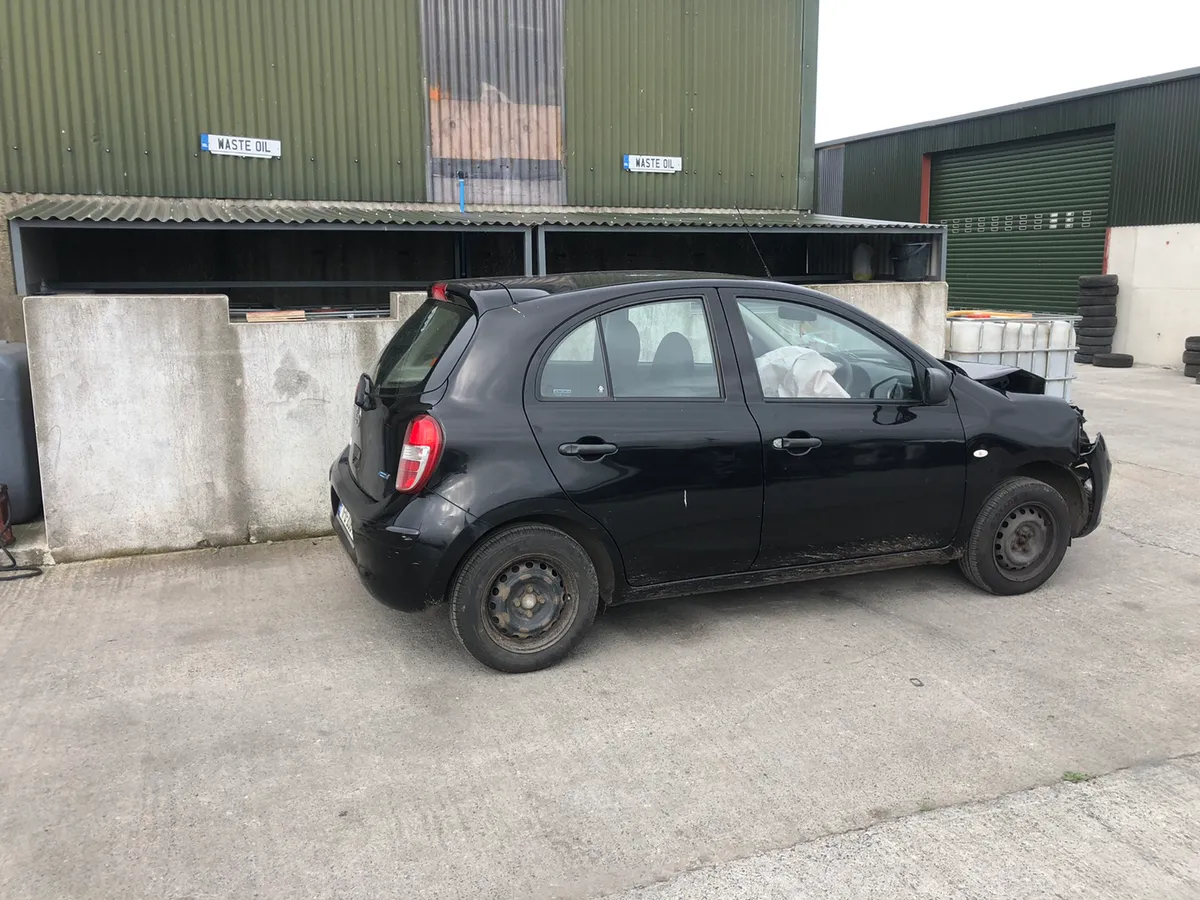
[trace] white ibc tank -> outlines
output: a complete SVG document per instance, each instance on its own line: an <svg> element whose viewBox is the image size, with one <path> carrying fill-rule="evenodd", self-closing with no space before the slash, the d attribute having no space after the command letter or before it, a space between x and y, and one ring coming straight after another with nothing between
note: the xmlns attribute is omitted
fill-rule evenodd
<svg viewBox="0 0 1200 900"><path fill-rule="evenodd" d="M1074 327L1077 317L1039 315L1020 317L1004 317L1000 314L995 317L948 317L946 333L946 359L953 361L964 361L1018 366L1046 379L1045 394L1070 400L1072 383L1075 378L1076 337Z"/></svg>

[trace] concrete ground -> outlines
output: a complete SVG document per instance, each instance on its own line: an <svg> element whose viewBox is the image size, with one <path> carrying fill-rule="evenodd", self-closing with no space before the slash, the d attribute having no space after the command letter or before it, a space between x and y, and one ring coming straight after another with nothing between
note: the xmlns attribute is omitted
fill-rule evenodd
<svg viewBox="0 0 1200 900"><path fill-rule="evenodd" d="M621 608L603 617L578 654L553 670L515 678L485 670L459 650L441 609L413 618L369 599L333 540L57 566L39 580L0 585L0 895L6 898L147 897L592 897L650 885L643 897L814 896L838 885L846 896L1200 895L1197 762L1181 758L1200 752L1200 559L1193 514L1200 491L1200 387L1174 371L1084 369L1075 397L1109 439L1117 467L1104 526L1072 548L1056 578L1032 596L999 599L971 591L952 568L930 568ZM1066 770L1101 775L1132 766L1137 770L1082 785L1062 785Z"/></svg>
<svg viewBox="0 0 1200 900"><path fill-rule="evenodd" d="M1190 756L1160 764L1127 770L1082 784L1068 783L1032 789L981 803L961 805L822 838L786 849L689 872L663 883L610 896L607 900L824 900L915 897L990 900L997 898L1061 898L1077 896L1116 898L1196 898L1200 886L1200 756Z"/></svg>

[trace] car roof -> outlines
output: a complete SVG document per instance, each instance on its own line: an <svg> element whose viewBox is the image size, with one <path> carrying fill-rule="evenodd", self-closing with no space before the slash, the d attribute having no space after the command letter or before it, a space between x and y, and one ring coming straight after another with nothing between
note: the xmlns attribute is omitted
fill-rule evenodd
<svg viewBox="0 0 1200 900"><path fill-rule="evenodd" d="M730 274L665 270L661 271L608 271L582 272L547 275L452 280L445 283L448 291L470 297L480 311L498 306L514 304L550 296L611 287L628 287L669 282L691 282L702 281L707 283L759 281L765 280Z"/></svg>

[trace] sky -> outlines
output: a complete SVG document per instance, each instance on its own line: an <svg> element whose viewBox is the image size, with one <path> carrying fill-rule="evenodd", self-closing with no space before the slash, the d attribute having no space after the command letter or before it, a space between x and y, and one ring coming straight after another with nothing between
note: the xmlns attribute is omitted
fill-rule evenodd
<svg viewBox="0 0 1200 900"><path fill-rule="evenodd" d="M1164 72L1200 66L1200 0L919 0L820 0L816 136L818 142L955 115Z"/></svg>

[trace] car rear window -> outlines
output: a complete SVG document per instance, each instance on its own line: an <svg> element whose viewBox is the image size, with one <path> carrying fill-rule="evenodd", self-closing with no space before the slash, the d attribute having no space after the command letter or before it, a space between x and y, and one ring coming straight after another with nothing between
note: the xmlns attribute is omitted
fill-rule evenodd
<svg viewBox="0 0 1200 900"><path fill-rule="evenodd" d="M455 336L472 315L469 309L449 302L428 300L409 317L393 337L381 355L374 381L378 391L385 393L394 393L423 386L437 361L449 346Z"/></svg>

